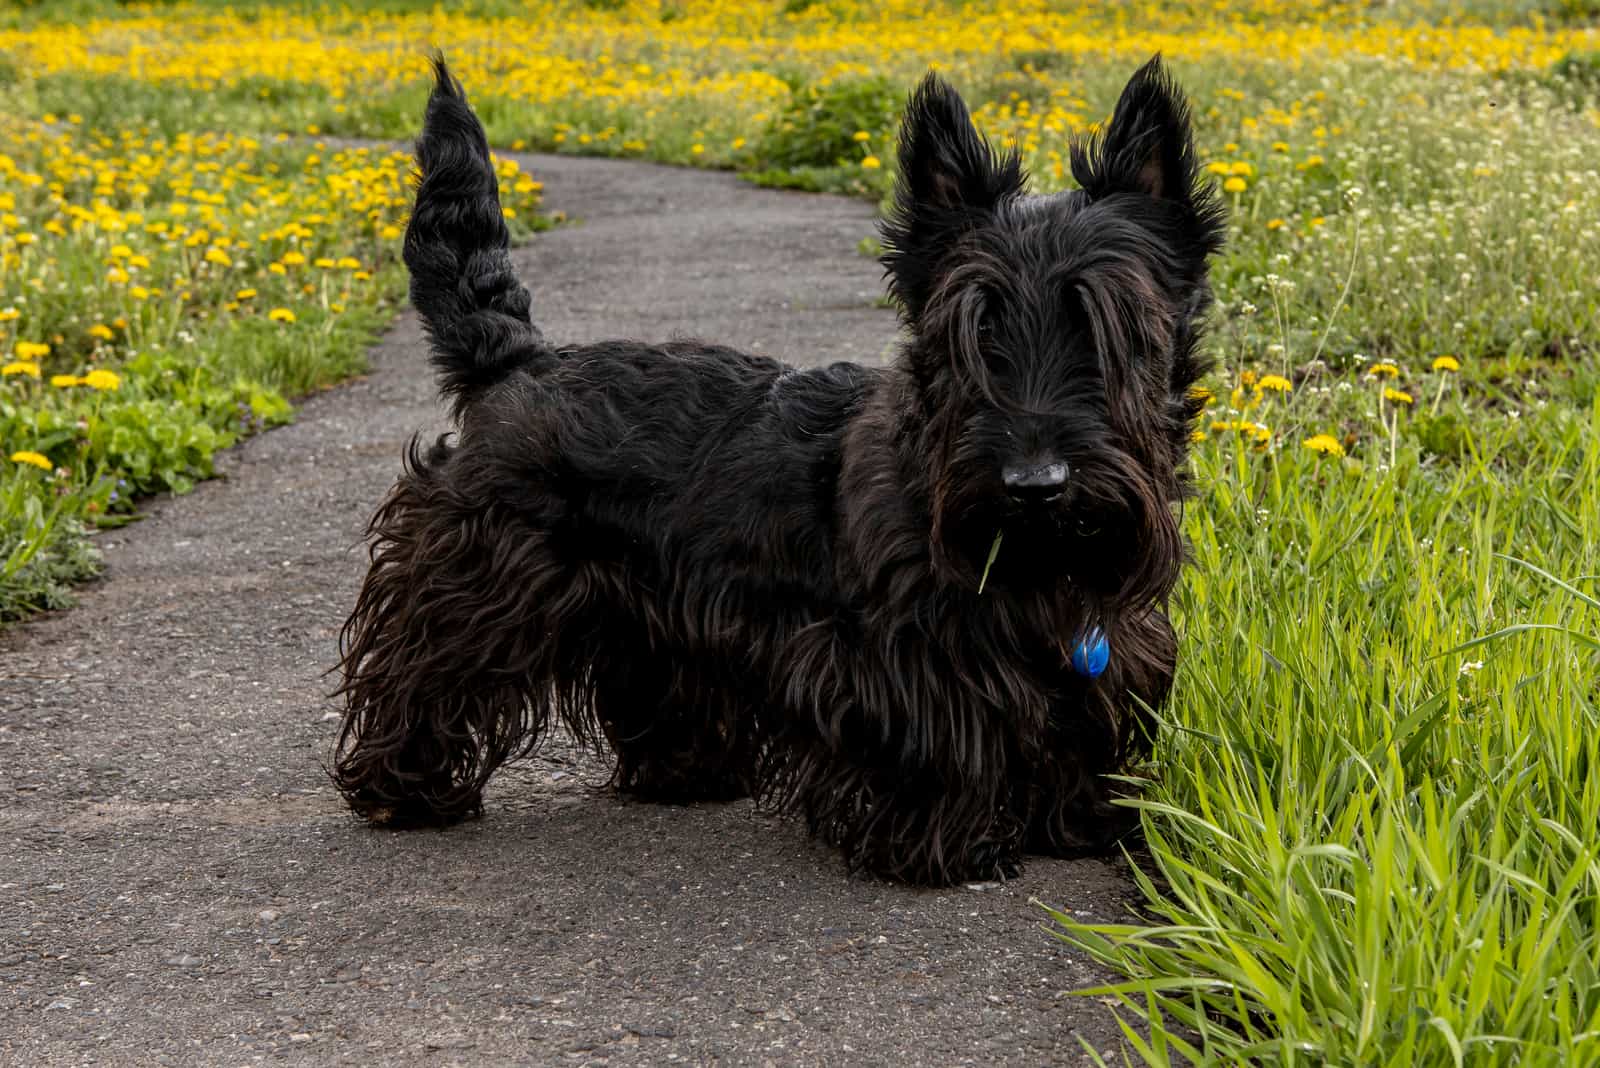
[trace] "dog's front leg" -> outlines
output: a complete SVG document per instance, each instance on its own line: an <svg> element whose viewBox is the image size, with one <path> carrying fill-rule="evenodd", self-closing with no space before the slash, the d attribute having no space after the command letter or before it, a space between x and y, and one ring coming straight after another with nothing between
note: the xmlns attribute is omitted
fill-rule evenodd
<svg viewBox="0 0 1600 1068"><path fill-rule="evenodd" d="M811 627L791 642L784 695L791 729L777 750L766 792L783 806L803 813L813 833L842 849L848 865L886 878L935 885L1008 877L1019 871L1025 825L1016 808L1007 770L1013 749L1012 725L987 707L958 677L940 651L911 635L878 640L843 634L834 628Z"/></svg>
<svg viewBox="0 0 1600 1068"><path fill-rule="evenodd" d="M1028 849L1053 856L1075 856L1108 852L1138 830L1138 809L1116 802L1138 792L1117 773L1142 774L1141 765L1153 751L1154 712L1165 703L1172 684L1176 661L1176 635L1165 613L1155 610L1118 621L1107 671L1093 680L1065 672L1047 721L1044 749L1029 778Z"/></svg>

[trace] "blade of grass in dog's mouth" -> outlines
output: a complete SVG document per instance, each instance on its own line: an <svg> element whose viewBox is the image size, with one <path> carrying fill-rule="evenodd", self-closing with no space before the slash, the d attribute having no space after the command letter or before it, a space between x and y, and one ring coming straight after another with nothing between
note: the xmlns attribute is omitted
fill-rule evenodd
<svg viewBox="0 0 1600 1068"><path fill-rule="evenodd" d="M1003 535L1003 530L997 530L994 540L988 553L984 569L980 579L979 594L983 593L991 568L997 557Z"/></svg>

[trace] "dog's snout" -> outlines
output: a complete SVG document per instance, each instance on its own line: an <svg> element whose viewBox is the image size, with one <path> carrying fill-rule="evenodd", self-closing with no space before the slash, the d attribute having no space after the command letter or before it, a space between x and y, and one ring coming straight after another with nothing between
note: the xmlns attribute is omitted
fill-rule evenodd
<svg viewBox="0 0 1600 1068"><path fill-rule="evenodd" d="M1068 465L1064 461L1051 457L1020 463L1007 464L1001 469L1002 480L1007 494L1017 501L1028 503L1037 503L1055 500L1065 491L1069 475Z"/></svg>

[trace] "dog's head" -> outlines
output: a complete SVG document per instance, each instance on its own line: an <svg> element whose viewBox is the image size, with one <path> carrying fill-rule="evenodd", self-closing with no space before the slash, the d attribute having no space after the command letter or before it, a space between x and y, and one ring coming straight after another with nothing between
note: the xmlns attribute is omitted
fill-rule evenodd
<svg viewBox="0 0 1600 1068"><path fill-rule="evenodd" d="M1072 146L1072 172L1082 189L1043 196L1024 194L1024 176L1016 153L999 153L976 133L960 95L931 73L909 101L901 135L894 207L882 225L883 263L911 336L902 359L915 399L920 461L930 466L935 561L957 581L978 584L1001 531L988 582L1016 588L1059 584L1063 578L1103 604L1145 603L1167 595L1183 556L1173 505L1184 490L1180 469L1197 406L1188 391L1202 369L1195 350L1210 297L1206 259L1222 245L1223 215L1213 190L1198 183L1187 104L1155 58L1131 78L1105 130Z"/></svg>

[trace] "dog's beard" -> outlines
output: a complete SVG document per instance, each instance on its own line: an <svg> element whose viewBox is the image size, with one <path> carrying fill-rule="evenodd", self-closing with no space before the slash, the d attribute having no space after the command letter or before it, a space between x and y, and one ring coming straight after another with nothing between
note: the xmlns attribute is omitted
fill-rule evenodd
<svg viewBox="0 0 1600 1068"><path fill-rule="evenodd" d="M977 476L963 480L958 471L947 471L935 494L934 557L962 585L1022 593L1053 593L1068 585L1086 605L1098 606L1095 614L1165 599L1183 561L1177 521L1163 494L1124 457L1122 470L1096 470L1097 465L1084 465L1060 501L1024 506L1005 494L987 466Z"/></svg>

